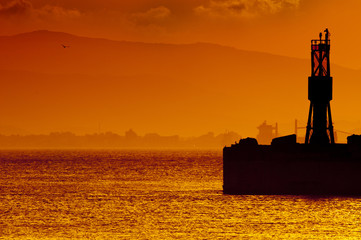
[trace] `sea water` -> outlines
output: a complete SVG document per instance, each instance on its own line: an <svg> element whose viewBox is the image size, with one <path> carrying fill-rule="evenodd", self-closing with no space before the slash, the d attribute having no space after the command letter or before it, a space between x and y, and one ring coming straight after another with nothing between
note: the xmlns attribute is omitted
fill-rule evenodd
<svg viewBox="0 0 361 240"><path fill-rule="evenodd" d="M241 196L223 195L222 190L222 151L150 150L15 150L8 151L2 150L0 154L0 238L7 239L235 239L361 239L361 198L349 197L264 196Z"/></svg>

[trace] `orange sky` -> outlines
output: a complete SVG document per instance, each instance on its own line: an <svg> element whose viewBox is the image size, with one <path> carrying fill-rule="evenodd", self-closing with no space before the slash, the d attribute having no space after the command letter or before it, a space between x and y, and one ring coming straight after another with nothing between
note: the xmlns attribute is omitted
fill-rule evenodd
<svg viewBox="0 0 361 240"><path fill-rule="evenodd" d="M311 39L321 29L328 27L334 37L333 61L341 65L356 68L361 68L361 61L358 57L361 53L361 46L356 44L361 32L359 28L361 1L356 0L245 0L125 0L10 0L2 0L0 4L0 35L11 34L43 29L67 32L79 35L124 40L152 42L170 42L174 43L207 42L217 43L244 49L248 49L304 58L308 57L308 43L304 39Z"/></svg>
<svg viewBox="0 0 361 240"><path fill-rule="evenodd" d="M238 68L238 62L232 62L230 50L218 50L220 55L212 56L205 50L194 48L200 55L186 61L192 54L182 56L182 50L172 48L180 57L178 68L165 60L169 56L160 54L159 61L165 64L164 69L155 62L140 61L138 72L130 62L128 69L120 66L128 64L127 59L115 59L110 46L102 54L102 46L93 53L86 46L98 46L90 42L80 48L69 37L69 55L58 46L54 49L50 42L38 44L33 50L31 45L20 49L14 44L15 50L2 60L0 70L19 71L18 75L10 72L3 78L9 88L0 104L4 111L0 125L7 126L24 129L31 133L47 133L51 131L71 131L82 134L96 132L100 124L102 129L121 133L132 127L141 134L148 132L157 132L164 135L178 134L188 136L213 131L217 133L227 130L234 130L245 136L256 134L256 127L266 119L273 123L279 120L285 129L282 133L292 133L295 117L305 122L308 113L307 78L309 74L310 40L316 38L319 32L328 27L331 33L331 62L347 68L361 69L361 46L358 39L361 35L360 15L361 1L357 0L173 0L83 0L0 0L0 35L11 35L43 29L88 37L156 43L186 43L207 42L248 50L306 59L301 64L290 63L299 69L275 70L283 67L267 61L267 56L259 56L262 62L261 73L246 75L252 81L262 81L263 85L247 83L241 77L243 73ZM345 101L360 101L347 94L350 90L344 83L358 80L337 78L337 73L343 76L353 76L351 72L340 68L330 72L335 78L335 100L345 99L331 104L335 109L334 119L342 131L360 127L361 114L353 115L355 106L345 107ZM259 108L260 112L237 103L238 95L244 95ZM267 98L272 98L272 104L281 103L285 97L296 96L296 103L288 102L280 109L272 105L267 106ZM98 85L105 73L114 85L104 87ZM23 71L31 71L29 82L25 82L27 89L21 89L24 84L21 80ZM70 85L76 81L74 89L66 85L55 87L61 82L62 74L68 78L65 82ZM223 91L222 81L227 77L231 88L230 93ZM144 88L133 94L137 81L142 83ZM136 53L131 62L144 58L141 54ZM148 50L146 59L159 55ZM116 96L116 88L123 89L122 96ZM119 106L118 102L133 100L125 106ZM294 84L287 85L283 80L289 77ZM116 54L122 54L125 50L117 47ZM63 90L70 96L61 100ZM144 123L143 114L147 115L148 126ZM271 83L283 79L277 87ZM148 88L157 93L156 97L149 93ZM275 89L283 94L272 95ZM254 116L246 119L241 113ZM197 61L211 60L200 65ZM42 34L38 35L35 41L41 40ZM107 62L107 57L112 57L112 63ZM222 56L229 60L226 66ZM155 86L145 79L157 82ZM43 83L50 79L49 86ZM88 85L89 78L95 81ZM203 92L197 98L197 91ZM237 56L234 61L244 58ZM128 49L126 54L134 54ZM126 119L125 115L135 117ZM98 99L92 99L94 93ZM8 47L4 46L3 54ZM28 54L23 56L22 50Z"/></svg>

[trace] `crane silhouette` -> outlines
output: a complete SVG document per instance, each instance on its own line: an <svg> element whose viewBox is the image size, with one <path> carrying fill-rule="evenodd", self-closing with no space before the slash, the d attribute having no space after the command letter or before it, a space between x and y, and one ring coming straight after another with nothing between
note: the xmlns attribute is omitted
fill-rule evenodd
<svg viewBox="0 0 361 240"><path fill-rule="evenodd" d="M70 46L69 45L65 45L61 44L62 47L65 48L69 48Z"/></svg>

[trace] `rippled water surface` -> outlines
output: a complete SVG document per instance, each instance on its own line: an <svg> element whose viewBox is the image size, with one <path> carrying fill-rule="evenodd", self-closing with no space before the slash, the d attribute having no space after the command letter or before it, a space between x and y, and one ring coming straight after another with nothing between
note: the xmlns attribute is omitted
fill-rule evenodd
<svg viewBox="0 0 361 240"><path fill-rule="evenodd" d="M298 196L234 196L222 194L222 158L221 151L55 151L0 151L0 238L11 239L231 239L356 239L361 238L361 198L313 198Z"/></svg>

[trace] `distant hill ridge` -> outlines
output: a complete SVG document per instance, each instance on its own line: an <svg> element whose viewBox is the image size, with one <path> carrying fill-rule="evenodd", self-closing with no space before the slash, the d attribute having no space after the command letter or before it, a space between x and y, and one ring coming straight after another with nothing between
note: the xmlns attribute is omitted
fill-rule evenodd
<svg viewBox="0 0 361 240"><path fill-rule="evenodd" d="M207 42L183 43L185 44L163 43L155 43L143 42L133 41L119 40L115 40L104 38L97 38L81 36L76 35L68 33L45 30L35 30L37 31L28 32L7 36L0 36L0 38L39 38L48 40L51 39L59 41L60 40L69 40L79 38L85 40L92 40L108 42L114 42L126 44L137 44L141 45L160 46L190 46L217 47L225 49L240 51L251 53L259 54L263 54L282 57L292 58L294 57L283 56L275 54L268 53L255 51L243 50L228 46L224 45Z"/></svg>
<svg viewBox="0 0 361 240"><path fill-rule="evenodd" d="M50 50L50 53L58 53L61 49L61 44L67 44L71 47L76 48L75 53L78 54L85 50L93 51L100 50L105 51L112 49L115 56L118 54L117 50L123 50L130 47L129 52L136 54L143 50L140 54L147 56L157 53L164 57L164 54L179 54L186 55L190 52L194 53L193 58L197 52L199 54L203 53L205 57L214 54L220 54L223 56L231 57L231 61L234 57L245 58L252 64L256 58L260 65L266 61L277 59L279 61L293 61L305 63L309 63L309 60L255 51L243 50L232 47L217 44L202 42L184 44L154 43L125 41L111 40L103 38L95 38L79 36L67 33L44 30L36 30L38 31L29 32L8 36L0 36L0 41L2 44L0 47L5 53L10 52L14 47L23 50L22 54L34 54L34 50L40 50L39 54L46 50ZM118 58L125 55L123 53L117 56ZM214 59L220 56L214 55ZM221 62L225 59L219 59Z"/></svg>
<svg viewBox="0 0 361 240"><path fill-rule="evenodd" d="M0 76L2 80L0 108L7 117L2 125L10 125L34 132L34 126L40 124L49 126L54 125L61 129L67 130L67 126L80 125L102 116L112 120L108 128L117 132L132 127L138 129L151 129L165 135L176 132L185 135L197 135L211 129L218 133L228 129L238 132L244 136L257 134L256 126L266 120L273 122L291 122L286 134L292 131L293 118L306 119L308 110L307 89L307 78L310 73L310 60L300 59L259 52L246 51L210 43L174 44L133 42L81 37L66 33L41 30L12 36L0 36ZM361 105L358 93L361 88L361 72L333 65L331 73L334 78L334 100L331 105L335 122L340 118L351 120L361 119L361 113L356 113L345 108L349 102ZM15 99L20 102L13 105L8 105ZM140 116L146 116L146 121ZM339 128L347 131L346 127ZM64 48L62 44L70 47Z"/></svg>

